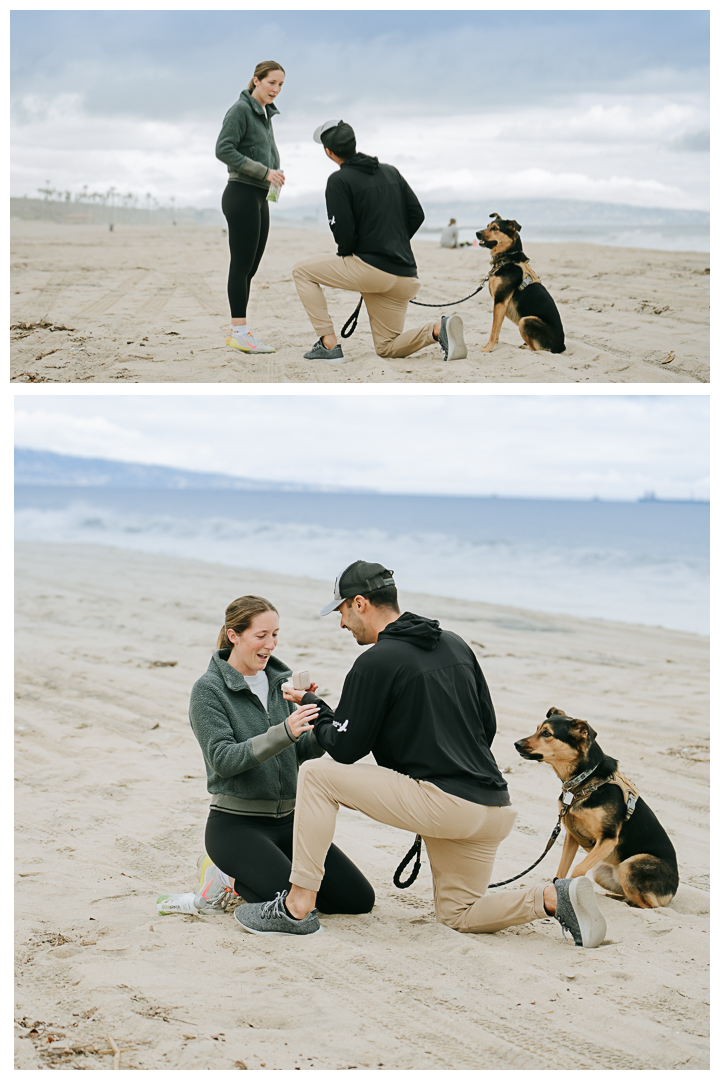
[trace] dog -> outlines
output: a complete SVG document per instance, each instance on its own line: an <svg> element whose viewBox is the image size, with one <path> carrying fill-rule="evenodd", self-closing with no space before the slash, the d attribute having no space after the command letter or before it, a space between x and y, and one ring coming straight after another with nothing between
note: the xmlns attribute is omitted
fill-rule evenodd
<svg viewBox="0 0 720 1080"><path fill-rule="evenodd" d="M520 348L557 353L565 352L564 330L555 302L534 271L530 268L519 237L521 227L515 220L505 220L493 212L488 228L475 232L479 243L492 251L492 265L488 282L489 290L494 301L492 326L489 341L480 351L491 352L498 342L501 326L506 316L516 323L525 344Z"/></svg>
<svg viewBox="0 0 720 1080"><path fill-rule="evenodd" d="M603 752L596 741L596 733L587 722L567 716L562 710L551 708L534 734L515 743L516 750L523 758L549 763L563 783L559 806L566 833L556 878L567 877L579 846L589 853L572 871L572 877L587 875L592 869L594 880L614 897L636 907L649 908L666 906L676 893L679 881L676 854L669 837L650 808L637 793L637 789L617 771L618 762Z"/></svg>

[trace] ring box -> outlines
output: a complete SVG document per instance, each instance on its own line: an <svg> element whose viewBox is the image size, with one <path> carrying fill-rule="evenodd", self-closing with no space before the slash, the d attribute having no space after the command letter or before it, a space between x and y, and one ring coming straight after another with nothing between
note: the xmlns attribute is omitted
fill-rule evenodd
<svg viewBox="0 0 720 1080"><path fill-rule="evenodd" d="M282 684L283 688L299 690L305 690L309 688L312 682L309 671L298 671L292 673L292 679Z"/></svg>

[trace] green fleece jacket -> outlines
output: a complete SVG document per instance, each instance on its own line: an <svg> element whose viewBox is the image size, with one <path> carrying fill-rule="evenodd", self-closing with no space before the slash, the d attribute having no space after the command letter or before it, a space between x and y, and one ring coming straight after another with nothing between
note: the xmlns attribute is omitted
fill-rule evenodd
<svg viewBox="0 0 720 1080"><path fill-rule="evenodd" d="M280 159L273 133L271 120L279 112L276 106L271 102L265 110L246 88L226 115L216 145L216 157L228 166L230 180L239 181L268 190L270 185L265 179L270 169L279 169Z"/></svg>
<svg viewBox="0 0 720 1080"><path fill-rule="evenodd" d="M191 692L189 713L191 725L202 750L206 769L208 791L214 796L210 803L214 808L230 812L281 817L294 809L298 767L305 759L322 756L324 752L310 731L295 740L285 722L296 707L282 697L281 683L290 679L291 670L272 654L265 668L269 686L267 711L239 672L226 662L231 650L225 649L214 652L206 673L197 680Z"/></svg>

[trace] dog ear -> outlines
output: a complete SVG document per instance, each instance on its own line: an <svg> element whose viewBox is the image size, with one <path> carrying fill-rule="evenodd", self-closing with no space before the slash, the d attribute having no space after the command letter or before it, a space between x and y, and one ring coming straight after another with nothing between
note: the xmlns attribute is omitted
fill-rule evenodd
<svg viewBox="0 0 720 1080"><path fill-rule="evenodd" d="M521 232L521 226L514 220L507 220L505 223L507 226L517 233Z"/></svg>
<svg viewBox="0 0 720 1080"><path fill-rule="evenodd" d="M495 213L491 213L490 215L489 213L489 218L492 219L502 220L501 216L499 214Z"/></svg>
<svg viewBox="0 0 720 1080"><path fill-rule="evenodd" d="M570 730L586 740L590 744L596 739L596 733L586 721L572 718L570 725Z"/></svg>
<svg viewBox="0 0 720 1080"><path fill-rule="evenodd" d="M555 715L564 716L568 715L564 711L555 707L551 707L546 714L546 718L550 719L549 718Z"/></svg>

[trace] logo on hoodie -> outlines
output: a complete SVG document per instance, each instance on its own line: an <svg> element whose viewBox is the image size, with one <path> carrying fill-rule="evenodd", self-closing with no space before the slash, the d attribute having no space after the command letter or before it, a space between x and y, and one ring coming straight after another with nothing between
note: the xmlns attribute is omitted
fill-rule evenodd
<svg viewBox="0 0 720 1080"><path fill-rule="evenodd" d="M339 721L334 720L331 725L338 729L338 733L343 733L347 730L348 724L347 718L341 725Z"/></svg>

